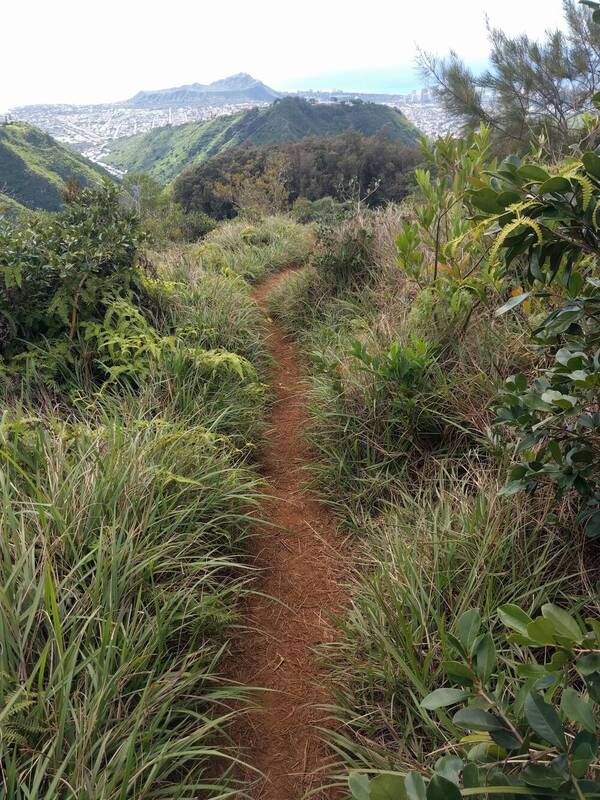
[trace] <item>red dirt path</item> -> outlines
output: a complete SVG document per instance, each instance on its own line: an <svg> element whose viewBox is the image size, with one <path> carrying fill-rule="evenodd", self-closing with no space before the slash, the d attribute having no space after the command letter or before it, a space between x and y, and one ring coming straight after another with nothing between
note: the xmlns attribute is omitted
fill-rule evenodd
<svg viewBox="0 0 600 800"><path fill-rule="evenodd" d="M288 340L278 322L272 321L267 344L274 362L270 383L275 397L262 462L270 499L264 501L260 516L270 524L257 527L252 542L255 563L262 571L256 590L244 610L248 629L239 642L235 656L237 666L235 678L245 685L265 687L268 691L260 694L259 708L249 715L236 736L246 761L266 775L250 790L254 800L300 800L308 790L326 785L327 752L314 726L328 725L327 714L317 706L330 702L325 679L314 659L314 647L335 637L328 618L340 611L347 599L339 581L343 558L332 515L307 488L304 470L312 456L304 435L307 425L306 390L296 346ZM267 279L256 291L255 298L264 311L268 295L287 273L280 273ZM338 796L334 790L323 788L310 797L331 800ZM256 780L256 772L242 776L246 787Z"/></svg>

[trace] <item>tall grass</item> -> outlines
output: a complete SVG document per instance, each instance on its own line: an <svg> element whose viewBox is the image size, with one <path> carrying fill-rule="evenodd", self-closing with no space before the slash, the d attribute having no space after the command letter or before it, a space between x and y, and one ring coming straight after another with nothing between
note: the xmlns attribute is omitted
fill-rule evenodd
<svg viewBox="0 0 600 800"><path fill-rule="evenodd" d="M215 754L226 763L234 754L214 748L229 714L229 703L241 695L241 689L217 680L224 628L235 621L234 604L248 578L240 557L256 494L256 481L208 430L150 417L123 424L111 412L99 427L54 423L51 430L40 420L13 419L5 414L0 430L2 525L0 661L2 703L0 748L2 784L8 798L145 798L166 796L177 787L177 797L194 797L212 784L207 768Z"/></svg>
<svg viewBox="0 0 600 800"><path fill-rule="evenodd" d="M266 358L262 345L262 322L246 286L238 278L205 273L189 255L164 258L157 278L147 280L140 306L155 328L171 341L145 381L93 391L86 385L72 386L68 398L23 395L19 404L7 397L0 425L0 743L0 795L16 800L125 800L245 796L245 788L234 783L232 767L239 756L228 739L228 725L248 700L247 690L222 677L231 628L239 625L237 606L254 577L243 555L261 487L250 460L262 431L262 415L268 398L259 375Z"/></svg>
<svg viewBox="0 0 600 800"><path fill-rule="evenodd" d="M197 252L205 268L210 271L219 271L237 275L251 282L256 282L269 273L288 266L305 263L314 245L314 236L310 227L299 224L285 217L268 217L255 224L242 219L237 219L220 226L209 234Z"/></svg>
<svg viewBox="0 0 600 800"><path fill-rule="evenodd" d="M403 486L379 518L371 520L363 534L357 555L357 571L352 609L341 624L341 637L328 649L329 664L337 690L337 714L343 722L332 743L342 762L354 767L407 770L426 762L430 752L445 747L457 732L448 716L423 710L419 704L424 695L446 682L442 662L454 658L446 635L463 611L478 606L486 623L493 627L497 606L511 601L532 612L548 601L560 602L580 599L585 592L585 578L574 555L580 546L543 524L552 502L541 500L535 504L496 497L501 483L497 469L483 464L465 462L450 468L442 466L427 483Z"/></svg>

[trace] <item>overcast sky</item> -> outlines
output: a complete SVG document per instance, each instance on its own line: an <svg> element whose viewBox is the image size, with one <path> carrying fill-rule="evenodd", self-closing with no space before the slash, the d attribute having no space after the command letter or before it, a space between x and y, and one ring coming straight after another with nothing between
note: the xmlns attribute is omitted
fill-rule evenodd
<svg viewBox="0 0 600 800"><path fill-rule="evenodd" d="M441 55L452 47L472 62L480 62L486 57L485 16L510 33L525 31L534 37L562 24L561 0L341 0L304 0L298 3L275 0L104 0L100 3L87 0L6 0L2 4L2 34L0 38L0 111L16 105L49 102L100 102L124 99L141 89L162 88L197 81L206 82L245 70L275 88L303 88L317 84L317 76L341 76L334 86L342 88L368 89L383 68L398 68L398 73L413 65L416 44Z"/></svg>

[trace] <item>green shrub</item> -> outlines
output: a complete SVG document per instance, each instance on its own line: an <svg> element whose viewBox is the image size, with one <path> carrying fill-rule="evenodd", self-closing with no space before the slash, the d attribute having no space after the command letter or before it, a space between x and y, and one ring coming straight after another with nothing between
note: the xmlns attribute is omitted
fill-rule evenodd
<svg viewBox="0 0 600 800"><path fill-rule="evenodd" d="M508 284L519 287L497 314L501 314L533 301L538 305L542 316L533 329L530 343L536 354L537 368L533 376L519 374L510 378L499 398L497 423L516 430L518 463L512 468L506 494L525 489L531 491L545 481L554 481L559 496L574 492L581 497L579 519L590 536L600 536L600 417L598 413L599 365L598 361L600 285L596 272L600 238L597 218L600 207L600 155L587 151L580 161L572 161L553 176L542 167L510 156L484 186L471 192L471 201L484 219L482 226L491 229L494 240L492 255L501 253Z"/></svg>
<svg viewBox="0 0 600 800"><path fill-rule="evenodd" d="M313 264L335 293L353 285L357 286L365 282L373 265L371 259L370 244L373 233L368 216L359 213L335 227L325 227L320 230L319 243L313 259Z"/></svg>
<svg viewBox="0 0 600 800"><path fill-rule="evenodd" d="M347 204L336 201L334 198L326 196L316 200L309 200L305 197L298 197L294 202L291 212L293 217L299 222L303 224L314 223L330 226L340 223L348 211Z"/></svg>
<svg viewBox="0 0 600 800"><path fill-rule="evenodd" d="M136 217L120 205L116 189L108 186L101 190L87 189L81 191L64 211L56 215L40 218L31 217L23 226L4 226L0 231L0 314L10 325L10 335L3 343L3 352L9 356L23 348L23 341L32 341L42 337L67 336L75 339L81 320L95 319L104 306L103 297L126 292L135 284L134 260L139 239Z"/></svg>
<svg viewBox="0 0 600 800"><path fill-rule="evenodd" d="M147 174L127 174L123 180L123 186L131 197L131 201L140 219L141 226L154 247L164 247L170 242L195 242L202 238L216 226L216 221L202 211L184 211L183 207L174 200L172 190L164 187Z"/></svg>
<svg viewBox="0 0 600 800"><path fill-rule="evenodd" d="M357 800L382 796L382 792L394 797L460 800L464 796L520 796L552 798L591 798L600 795L600 778L598 774L598 704L600 700L600 628L594 618L586 628L574 615L551 603L545 603L540 616L532 618L517 605L507 604L497 609L501 622L512 631L508 644L495 640L489 630L482 628L479 609L467 609L457 620L447 639L452 658L441 666L453 686L437 688L422 699L420 706L426 712L436 712L446 720L446 709L461 706L452 716L452 725L459 731L468 732L452 747L452 753L438 758L433 769L410 772L405 779L401 774L381 774L370 782L365 776L353 775L350 780L352 794Z"/></svg>

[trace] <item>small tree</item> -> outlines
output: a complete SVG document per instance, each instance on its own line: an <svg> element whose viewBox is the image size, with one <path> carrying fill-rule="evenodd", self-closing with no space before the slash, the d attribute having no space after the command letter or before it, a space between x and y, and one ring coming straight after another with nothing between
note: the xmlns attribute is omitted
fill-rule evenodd
<svg viewBox="0 0 600 800"><path fill-rule="evenodd" d="M544 41L539 44L524 34L513 38L496 28L489 28L491 68L477 77L454 51L443 60L423 51L420 55L420 64L425 75L435 82L437 93L449 114L461 121L467 130L484 123L494 131L498 145L511 151L527 151L532 139L541 139L552 155L558 155L580 138L582 114L593 109L593 99L600 89L600 26L594 23L600 16L596 3L585 1L577 5L573 0L564 0L566 31L548 32Z"/></svg>

